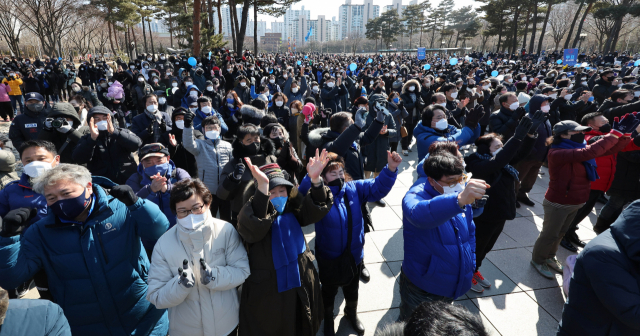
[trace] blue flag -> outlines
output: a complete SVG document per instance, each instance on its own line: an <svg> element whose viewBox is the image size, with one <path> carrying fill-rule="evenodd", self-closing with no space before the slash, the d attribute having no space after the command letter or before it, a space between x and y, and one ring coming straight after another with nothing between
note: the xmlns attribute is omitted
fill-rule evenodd
<svg viewBox="0 0 640 336"><path fill-rule="evenodd" d="M309 37L312 36L313 36L313 27L310 27L310 28L306 36L305 37L305 41L308 41Z"/></svg>

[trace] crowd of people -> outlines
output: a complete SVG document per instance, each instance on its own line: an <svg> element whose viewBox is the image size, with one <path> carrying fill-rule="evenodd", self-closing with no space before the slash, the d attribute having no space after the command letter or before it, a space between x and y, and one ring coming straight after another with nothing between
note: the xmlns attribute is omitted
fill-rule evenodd
<svg viewBox="0 0 640 336"><path fill-rule="evenodd" d="M144 54L130 61L97 59L81 60L4 58L0 73L0 121L11 122L8 136L0 136L0 287L0 335L36 335L39 329L56 329L59 335L316 335L324 320L324 336L335 335L335 296L341 287L345 300L344 316L360 335L366 330L358 315L359 283L371 279L364 261L365 234L374 228L369 208L387 206L383 199L392 190L405 155L417 151L417 178L402 200L404 259L399 279L401 300L399 321L378 332L382 335L443 335L440 325L475 335L487 334L478 318L452 302L470 290L481 293L493 284L479 270L508 221L515 218L517 207L544 207L542 229L533 248L530 265L542 276L553 280L565 267L556 257L559 247L579 253L558 335L632 335L640 332L634 298L640 296L636 251L640 233L636 226L640 177L640 89L637 63L625 54L583 58L584 63L564 65L556 53L536 58L475 52L462 56L434 54L422 59L406 54L346 56L311 53L259 54L218 50L206 57ZM597 201L605 203L593 228L599 236L586 245L577 234L579 224L591 213ZM548 167L549 184L541 205L529 197L543 166ZM15 301L35 286L46 304L30 305ZM15 319L26 319L30 310L43 318L21 332ZM301 227L315 225L315 249L310 250Z"/></svg>

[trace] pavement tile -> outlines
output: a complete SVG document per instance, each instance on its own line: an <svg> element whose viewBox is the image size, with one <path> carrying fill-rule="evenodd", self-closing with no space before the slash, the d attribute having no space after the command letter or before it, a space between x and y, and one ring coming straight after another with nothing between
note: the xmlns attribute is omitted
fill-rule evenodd
<svg viewBox="0 0 640 336"><path fill-rule="evenodd" d="M473 303L478 306L480 310L487 318L501 335L511 335L526 336L530 335L547 336L556 335L558 323L548 312L536 303L530 296L523 292L499 296L478 298L472 299Z"/></svg>
<svg viewBox="0 0 640 336"><path fill-rule="evenodd" d="M374 222L374 227L376 231L389 230L396 230L402 228L402 220L394 210L388 205L384 207L374 206L370 208L371 213L371 217Z"/></svg>
<svg viewBox="0 0 640 336"><path fill-rule="evenodd" d="M370 239L369 241L373 241L380 252L386 261L400 261L404 259L403 230L399 229L400 230L392 230L374 231L367 234Z"/></svg>
<svg viewBox="0 0 640 336"><path fill-rule="evenodd" d="M531 250L524 248L517 248L508 250L492 251L487 254L487 258L502 272L506 275L523 290L529 290L561 286L562 280L562 275L557 274L555 280L548 279L540 275L530 263L531 257Z"/></svg>
<svg viewBox="0 0 640 336"><path fill-rule="evenodd" d="M371 236L371 232L365 234L364 254L364 258L365 264L374 263L384 262L385 260L374 242Z"/></svg>
<svg viewBox="0 0 640 336"><path fill-rule="evenodd" d="M408 190L408 186L394 186L384 199L387 204L392 206L397 205L402 205L402 201L404 197Z"/></svg>
<svg viewBox="0 0 640 336"><path fill-rule="evenodd" d="M506 234L508 236L513 239L522 246L533 246L538 236L542 226L538 226L530 220L528 220L532 217L521 217L506 222L502 234Z"/></svg>
<svg viewBox="0 0 640 336"><path fill-rule="evenodd" d="M466 294L469 298L484 297L499 295L523 291L518 286L494 265L490 261L485 259L482 264L479 270L485 279L489 281L492 285L491 287L485 289L483 293L479 293L469 290Z"/></svg>
<svg viewBox="0 0 640 336"><path fill-rule="evenodd" d="M534 300L553 317L556 321L560 321L562 317L562 313L565 301L566 301L561 287L554 288L542 289L531 291L524 292Z"/></svg>
<svg viewBox="0 0 640 336"><path fill-rule="evenodd" d="M383 310L361 313L357 314L359 318L365 326L365 336L371 336L375 335L376 330L382 328L388 324L395 323L399 315L399 311L398 307L393 309ZM350 322L342 314L334 318L334 327L336 331L336 335L339 336L358 335L351 326ZM324 326L323 324L316 336L324 336L323 330Z"/></svg>
<svg viewBox="0 0 640 336"><path fill-rule="evenodd" d="M523 246L514 240L514 239L507 235L503 233L501 233L498 238L493 248L493 250L511 249L512 248L522 247Z"/></svg>
<svg viewBox="0 0 640 336"><path fill-rule="evenodd" d="M360 281L359 289L358 308L358 312L381 310L399 307L400 299L399 285L389 267L384 263L378 263L374 264L367 264L367 268L371 275L370 281L366 283ZM336 296L334 307L334 316L342 314L345 306L344 296L341 288Z"/></svg>
<svg viewBox="0 0 640 336"><path fill-rule="evenodd" d="M457 301L453 304L458 304L463 306L469 310L473 314L479 315L486 330L490 336L499 336L500 334L493 325L486 317L483 313L481 313L477 306L472 301L467 299L468 300Z"/></svg>

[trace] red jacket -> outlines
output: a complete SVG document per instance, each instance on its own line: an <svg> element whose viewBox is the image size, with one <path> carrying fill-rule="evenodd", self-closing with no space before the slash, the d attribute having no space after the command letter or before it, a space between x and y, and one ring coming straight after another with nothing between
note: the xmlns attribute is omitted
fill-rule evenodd
<svg viewBox="0 0 640 336"><path fill-rule="evenodd" d="M616 168L617 156L617 151L631 151L640 149L630 138L626 146L620 150L616 150L620 147L617 145L611 149L609 154L598 157L595 159L597 164L597 172L600 178L595 181L591 182L591 190L598 190L606 192L610 188L614 178ZM585 140L589 143L591 138L604 135L604 134L598 131L590 131L586 133ZM621 139L619 145L624 142Z"/></svg>
<svg viewBox="0 0 640 336"><path fill-rule="evenodd" d="M550 181L545 197L549 201L560 204L571 205L576 205L584 203L588 200L591 187L591 181L587 178L587 174L583 162L600 156L606 155L613 148L620 143L618 151L625 147L629 141L627 137L620 140L612 134L608 134L601 139L581 149L570 149L550 148L548 155L548 166Z"/></svg>

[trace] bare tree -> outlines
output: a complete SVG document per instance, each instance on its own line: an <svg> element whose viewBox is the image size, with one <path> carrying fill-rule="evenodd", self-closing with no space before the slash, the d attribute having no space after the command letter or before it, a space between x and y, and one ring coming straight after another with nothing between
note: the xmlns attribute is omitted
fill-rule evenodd
<svg viewBox="0 0 640 336"><path fill-rule="evenodd" d="M351 48L352 53L355 55L359 46L362 42L365 37L363 33L360 31L352 31L348 36L348 42Z"/></svg>
<svg viewBox="0 0 640 336"><path fill-rule="evenodd" d="M0 35L4 38L13 54L20 57L19 41L23 26L19 24L17 9L12 0L0 0Z"/></svg>
<svg viewBox="0 0 640 336"><path fill-rule="evenodd" d="M571 25L571 20L567 19L575 12L575 8L569 4L563 4L554 7L550 14L548 24L550 28L550 34L555 44L555 50L558 50L560 43L565 35L569 29Z"/></svg>
<svg viewBox="0 0 640 336"><path fill-rule="evenodd" d="M17 0L15 3L18 9L19 19L26 29L31 31L39 38L45 54L52 56L54 53L61 56L62 40L76 24L78 15L79 7L78 0Z"/></svg>
<svg viewBox="0 0 640 336"><path fill-rule="evenodd" d="M90 18L80 16L80 20L83 23L74 25L72 29L70 29L67 35L67 40L80 55L88 54L92 46L92 39L95 39L94 33L100 26L103 21L101 18L94 17Z"/></svg>

